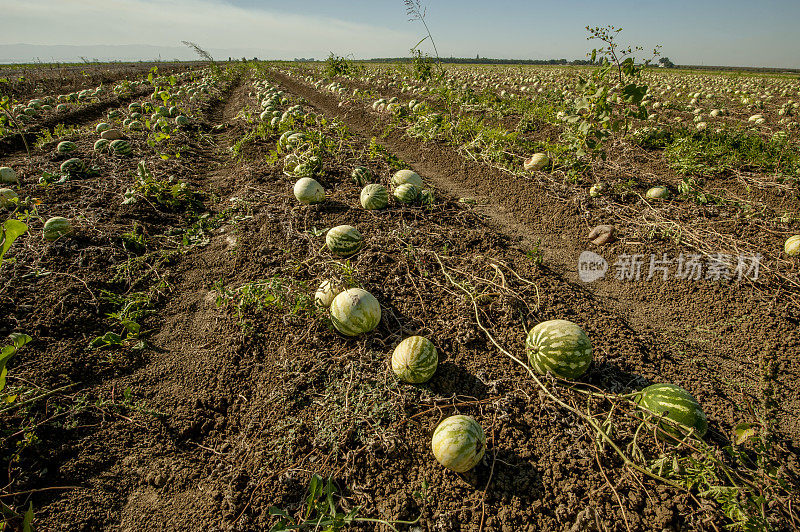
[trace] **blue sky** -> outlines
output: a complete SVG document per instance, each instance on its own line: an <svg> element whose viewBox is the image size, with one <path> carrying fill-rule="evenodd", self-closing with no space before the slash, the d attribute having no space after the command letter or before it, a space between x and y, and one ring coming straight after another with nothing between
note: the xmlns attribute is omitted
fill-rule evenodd
<svg viewBox="0 0 800 532"><path fill-rule="evenodd" d="M0 12L4 13L0 44L92 45L141 44L169 47L181 46L180 40L192 40L211 49L245 49L262 58L326 57L329 52L361 58L407 55L409 48L425 35L421 23L408 21L402 0L299 1L223 0L0 0ZM545 59L550 58L582 58L593 45L585 40L585 26L612 24L623 27L622 42L643 45L647 51L661 43L663 54L680 64L704 64L800 67L800 32L796 29L800 18L800 0L723 1L585 0L541 1L502 0L427 0L427 20L442 55Z"/></svg>

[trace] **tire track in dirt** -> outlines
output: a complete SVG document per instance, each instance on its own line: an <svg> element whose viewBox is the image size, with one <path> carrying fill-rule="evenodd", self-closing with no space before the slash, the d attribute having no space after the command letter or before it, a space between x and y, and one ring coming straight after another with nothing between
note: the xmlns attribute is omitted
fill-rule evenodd
<svg viewBox="0 0 800 532"><path fill-rule="evenodd" d="M150 328L148 362L132 374L120 377L101 385L113 395L127 389L148 409L167 414L164 418L146 425L134 421L113 423L86 441L86 468L103 471L92 475L83 488L69 491L45 507L41 518L57 522L57 516L70 516L64 522L82 529L157 530L195 530L199 522L212 526L221 522L218 487L208 483L210 457L221 457L220 442L213 434L224 426L227 409L241 390L245 372L230 362L238 357L238 346L224 329L226 321L221 318L208 289L215 281L230 282L236 275L236 257L229 252L234 243L229 232L214 232L207 245L192 248L173 266L169 276L181 280L172 286L172 295L164 305L161 321ZM216 201L206 207L210 213L220 212L229 206L223 184L234 182L234 163L227 150L232 133L223 131L217 135L212 164L193 187L204 191ZM207 114L209 121L223 123L232 119L242 107L247 94L246 80L239 79Z"/></svg>
<svg viewBox="0 0 800 532"><path fill-rule="evenodd" d="M359 134L367 138L373 137L439 188L456 197L478 197L484 204L479 209L497 230L518 240L523 251L542 248L545 267L571 285L573 291L595 301L598 314L618 316L639 334L654 335L659 338L657 344L678 354L668 363L683 366L682 372L701 372L712 387L724 396L747 395L761 397L760 377L765 369L762 356L765 346L774 347L781 371L777 375L779 393L786 399L781 412L780 427L796 444L800 444L800 424L793 412L800 403L800 393L795 384L800 378L800 361L780 353L790 353L800 347L797 317L786 302L778 301L747 284L677 281L671 282L643 281L633 284L615 280L611 269L605 281L583 284L577 276L578 256L585 250L594 250L613 262L612 256L638 253L676 256L684 250L635 242L619 242L599 249L593 248L585 239L591 225L581 216L577 205L558 199L536 183L514 179L499 171L464 158L451 147L434 143L422 143L407 137L402 130L389 127L389 120L370 111L359 101L340 101L332 95L317 90L273 69L271 73L287 90L304 98L323 113L341 120ZM693 365L699 360L715 371L709 372Z"/></svg>

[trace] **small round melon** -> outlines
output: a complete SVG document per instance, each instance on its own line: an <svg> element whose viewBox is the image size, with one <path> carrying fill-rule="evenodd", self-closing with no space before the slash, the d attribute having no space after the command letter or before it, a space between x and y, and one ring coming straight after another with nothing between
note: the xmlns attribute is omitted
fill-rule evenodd
<svg viewBox="0 0 800 532"><path fill-rule="evenodd" d="M123 138L123 135L121 131L117 129L110 129L101 133L101 139L104 139L110 141L118 140Z"/></svg>
<svg viewBox="0 0 800 532"><path fill-rule="evenodd" d="M340 225L329 230L326 236L326 244L329 250L335 255L341 257L347 257L359 251L363 245L363 238L360 232L352 226L346 225Z"/></svg>
<svg viewBox="0 0 800 532"><path fill-rule="evenodd" d="M406 183L414 185L421 189L424 185L422 178L415 172L407 169L397 171L392 177L391 182L392 187L397 187Z"/></svg>
<svg viewBox="0 0 800 532"><path fill-rule="evenodd" d="M175 117L175 124L180 127L184 127L189 125L190 121L190 119L184 115L179 115Z"/></svg>
<svg viewBox="0 0 800 532"><path fill-rule="evenodd" d="M332 322L337 331L347 336L355 336L372 331L379 324L381 317L381 309L377 299L368 292L359 288L352 288L339 293L333 300L330 307L330 314Z"/></svg>
<svg viewBox="0 0 800 532"><path fill-rule="evenodd" d="M796 256L800 256L800 235L794 235L786 240L784 247L785 252L788 256L792 257Z"/></svg>
<svg viewBox="0 0 800 532"><path fill-rule="evenodd" d="M542 169L548 165L550 161L549 157L544 153L535 153L534 155L524 161L524 169L527 171L538 171Z"/></svg>
<svg viewBox="0 0 800 532"><path fill-rule="evenodd" d="M318 181L310 177L303 177L296 182L293 189L296 199L303 204L311 204L323 202L325 199L325 193L324 189Z"/></svg>
<svg viewBox="0 0 800 532"><path fill-rule="evenodd" d="M7 209L10 209L14 207L18 198L17 193L11 189L7 188L0 188L0 207Z"/></svg>
<svg viewBox="0 0 800 532"><path fill-rule="evenodd" d="M708 427L707 418L700 405L690 393L681 387L671 384L660 383L649 386L643 390L636 398L636 403L647 411L646 415L670 420L676 423L660 422L658 428L657 435L660 439L669 440L676 438L681 439L693 429L698 437L704 436Z"/></svg>
<svg viewBox="0 0 800 532"><path fill-rule="evenodd" d="M72 228L69 219L62 217L52 217L46 221L43 228L43 236L48 241L53 241L70 232Z"/></svg>
<svg viewBox="0 0 800 532"><path fill-rule="evenodd" d="M126 141L121 139L110 141L109 148L111 152L117 155L131 155L132 151L131 145Z"/></svg>
<svg viewBox="0 0 800 532"><path fill-rule="evenodd" d="M60 169L62 173L65 173L70 175L79 174L83 172L85 168L84 164L82 160L78 158L72 158L65 161L60 165Z"/></svg>
<svg viewBox="0 0 800 532"><path fill-rule="evenodd" d="M445 419L436 427L432 439L432 450L438 462L445 467L458 473L465 472L475 467L484 456L486 448L486 439L482 427L474 418L464 415L454 415Z"/></svg>
<svg viewBox="0 0 800 532"><path fill-rule="evenodd" d="M0 183L7 184L18 184L18 178L16 172L12 168L8 167L0 167Z"/></svg>
<svg viewBox="0 0 800 532"><path fill-rule="evenodd" d="M373 177L372 173L368 168L362 167L355 167L351 173L351 177L355 182L358 185L362 187L372 182Z"/></svg>
<svg viewBox="0 0 800 532"><path fill-rule="evenodd" d="M315 302L326 308L330 307L335 297L345 290L343 284L337 281L328 279L324 281L315 292Z"/></svg>
<svg viewBox="0 0 800 532"><path fill-rule="evenodd" d="M590 340L582 329L573 322L566 320L550 320L537 324L529 333L526 340L526 347L530 365L540 374L552 373L558 377L570 380L580 377L588 368L592 360L592 348Z"/></svg>
<svg viewBox="0 0 800 532"><path fill-rule="evenodd" d="M666 199L670 196L669 191L665 186L656 186L650 188L646 193L646 199L652 199L659 200Z"/></svg>
<svg viewBox="0 0 800 532"><path fill-rule="evenodd" d="M412 204L417 201L420 195L420 188L414 184L408 183L403 183L396 187L393 193L393 195L397 201L406 204Z"/></svg>
<svg viewBox="0 0 800 532"><path fill-rule="evenodd" d="M388 202L388 191L382 184L367 184L362 190L360 194L360 202L363 208L369 210L381 209L387 206Z"/></svg>
<svg viewBox="0 0 800 532"><path fill-rule="evenodd" d="M109 146L110 142L108 139L105 139L101 138L96 141L94 145L94 151L99 152L105 152L109 150Z"/></svg>
<svg viewBox="0 0 800 532"><path fill-rule="evenodd" d="M74 142L68 141L63 141L58 144L56 149L57 153L62 154L67 154L72 152L76 150L77 146Z"/></svg>
<svg viewBox="0 0 800 532"><path fill-rule="evenodd" d="M102 123L97 124L96 129L95 127L97 133L101 133L108 130L112 127L111 125L105 122L100 122Z"/></svg>
<svg viewBox="0 0 800 532"><path fill-rule="evenodd" d="M605 184L601 183L596 183L591 187L589 191L589 195L592 197L597 197L601 195L605 190Z"/></svg>
<svg viewBox="0 0 800 532"><path fill-rule="evenodd" d="M391 367L397 377L407 383L424 383L431 379L437 368L438 362L438 354L436 348L429 339L419 336L412 336L403 340L394 350L391 361Z"/></svg>

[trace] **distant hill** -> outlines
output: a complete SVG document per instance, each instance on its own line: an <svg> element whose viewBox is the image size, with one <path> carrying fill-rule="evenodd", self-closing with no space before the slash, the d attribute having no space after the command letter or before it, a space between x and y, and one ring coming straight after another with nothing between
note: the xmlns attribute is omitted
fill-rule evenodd
<svg viewBox="0 0 800 532"><path fill-rule="evenodd" d="M187 47L181 46L121 45L108 46L104 45L43 45L21 44L0 44L0 63L22 63L41 62L45 63L64 62L99 61L103 62L118 61L148 61L161 60L165 61L180 60L194 60L198 59L197 55ZM209 49L208 51L215 59L226 60L230 57L237 59L244 57L251 59L259 55L259 51L254 49Z"/></svg>

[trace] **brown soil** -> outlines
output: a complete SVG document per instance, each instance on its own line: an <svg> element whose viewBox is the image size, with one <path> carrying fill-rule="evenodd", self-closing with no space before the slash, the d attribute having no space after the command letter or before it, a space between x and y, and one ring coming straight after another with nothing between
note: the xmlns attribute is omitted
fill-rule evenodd
<svg viewBox="0 0 800 532"><path fill-rule="evenodd" d="M161 161L142 139L135 139L136 158L121 160L91 155L92 138L78 143L82 154L97 166L101 175L42 189L33 184L38 170L57 166L59 157L39 150L28 168L20 195L40 197L40 217L83 214L78 232L49 245L40 239L41 221L31 220L32 230L0 275L0 333L23 331L35 339L9 363L9 383L29 382L48 389L71 385L42 404L8 414L8 426L26 426L37 439L19 446L19 435L3 441L3 502L19 509L34 503L37 530L266 530L277 521L268 511L273 506L297 513L312 473L334 478L344 510L360 506L359 517L418 521L421 530L701 530L725 524L717 506L696 503L692 496L637 478L611 452L597 453L586 425L539 394L524 371L498 352L477 326L472 306L444 276L436 258L440 256L459 279L491 288L504 271L499 293L483 301L480 314L500 343L522 358L525 331L541 320L563 318L581 324L594 343L595 363L584 381L611 392L636 390L651 382L671 382L686 387L701 401L711 421L710 441L723 444L735 423L748 419L747 406L764 400L764 374L774 370L773 393L782 399L776 429L789 471L796 475L798 383L798 313L762 286L704 281L623 283L612 278L587 285L577 278L576 263L589 229L604 219L543 187L465 160L447 146L414 142L396 130L383 137L384 122L362 106L339 107L339 102L273 70L271 76L291 96L304 98L319 114L342 120L356 136L339 140L339 154L324 161L325 204L299 207L290 193L294 181L268 160L278 134L247 144L240 159L231 159L228 148L251 129L237 112L258 107L244 78L207 111L198 131L182 133L187 150L181 159ZM374 214L359 208L357 187L348 176L353 166L365 164L384 179L392 172L387 162L367 156L372 136L434 185L437 202L431 209L395 205ZM301 301L330 275L350 278L379 298L384 316L376 332L353 340L334 333L325 318ZM174 175L204 196L199 211L222 221L206 229L198 246L176 245L197 220L194 213L145 204L120 205L140 157L156 175ZM457 475L437 465L429 450L431 432L442 418L455 412L473 415L489 436L487 459L469 474ZM111 327L102 290L129 294L160 285L153 313L141 321L150 347L89 350L88 342ZM412 333L432 338L442 357L435 377L424 386L399 385L386 364L394 345ZM318 231L342 224L355 225L367 239L364 250L345 264L326 253ZM238 310L219 297L229 290L261 279L281 296L271 303ZM624 253L677 253L677 247L625 238L598 251L608 258ZM145 255L131 253L119 237L137 223L149 239ZM542 266L532 259L537 245L545 252ZM148 257L140 269L129 267L138 257ZM371 522L351 529L386 529ZM427 499L414 495L427 484ZM20 162L19 153L0 162Z"/></svg>

